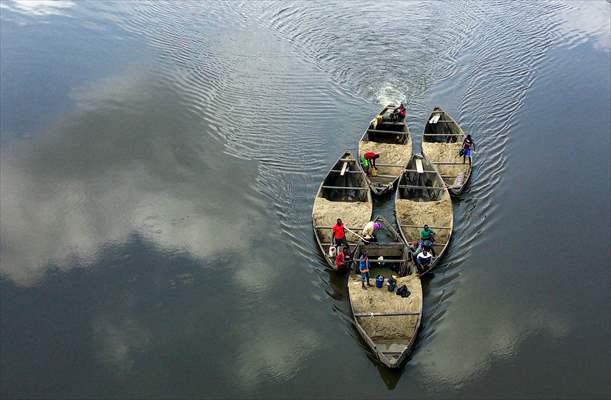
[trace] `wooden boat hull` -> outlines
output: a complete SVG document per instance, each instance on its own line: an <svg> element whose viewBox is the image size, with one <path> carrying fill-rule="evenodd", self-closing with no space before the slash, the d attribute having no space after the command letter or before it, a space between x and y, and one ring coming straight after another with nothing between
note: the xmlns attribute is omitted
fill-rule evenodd
<svg viewBox="0 0 611 400"><path fill-rule="evenodd" d="M423 154L433 165L443 178L448 187L450 194L456 196L460 195L466 186L471 176L472 167L468 162L463 164L463 158L459 154L465 135L463 131L457 123L444 111L439 107L435 107L428 120L423 134L422 147Z"/></svg>
<svg viewBox="0 0 611 400"><path fill-rule="evenodd" d="M345 152L330 170L321 184L315 197L312 215L313 228L316 241L328 266L333 269L338 270L334 258L330 257L328 251L332 241L331 228L336 222L337 218L341 218L345 226L352 231L360 231L365 224L371 220L373 206L371 194L364 173L358 166L358 162L350 152ZM358 236L346 230L346 237L351 250L355 248L359 240Z"/></svg>
<svg viewBox="0 0 611 400"><path fill-rule="evenodd" d="M395 195L395 214L400 234L407 243L420 240L419 232L426 223L436 234L434 249L436 254L429 266L421 275L432 270L445 253L451 238L453 227L453 208L451 198L442 178L429 161L421 155L414 155L403 172Z"/></svg>
<svg viewBox="0 0 611 400"><path fill-rule="evenodd" d="M369 125L359 142L358 149L358 156L359 160L364 153L368 151L373 151L380 154L380 158L376 161L378 174L377 177L367 176L367 181L374 195L382 195L393 190L403 168L411 156L412 150L412 140L405 120L401 121L395 122L386 121L380 124L373 130ZM394 108L393 106L387 106L377 115L384 115ZM358 166L362 169L360 162Z"/></svg>
<svg viewBox="0 0 611 400"><path fill-rule="evenodd" d="M404 298L389 291L385 284L382 288L370 287L366 290L362 289L360 274L351 274L347 282L352 313L357 330L364 340L381 363L390 368L398 368L410 353L413 348L421 321L422 313L422 288L420 278L416 273L409 252L407 245L396 231L383 217L377 217L376 221L382 223L383 227L388 229L394 242L388 243L375 243L365 244L361 242L355 252L355 269L357 269L358 258L362 250L367 249L371 265L372 279L375 283L375 275L379 273L388 276L394 273L389 267L393 265L397 266L400 272L410 274L403 276L397 276L397 286L406 285L410 293L408 297ZM378 255L384 257L383 267L377 259Z"/></svg>

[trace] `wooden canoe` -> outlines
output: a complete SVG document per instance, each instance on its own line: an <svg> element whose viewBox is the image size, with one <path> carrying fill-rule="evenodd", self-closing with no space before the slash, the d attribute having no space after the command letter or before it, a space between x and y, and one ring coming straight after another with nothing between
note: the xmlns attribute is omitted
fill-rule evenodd
<svg viewBox="0 0 611 400"><path fill-rule="evenodd" d="M459 154L465 135L463 131L457 123L444 111L439 107L435 107L431 115L427 121L423 135L422 144L422 150L423 154L433 165L440 174L448 186L450 194L457 196L463 191L471 175L472 168L468 161L463 164L463 157Z"/></svg>
<svg viewBox="0 0 611 400"><path fill-rule="evenodd" d="M435 256L425 273L431 270L443 256L451 237L453 226L453 211L451 198L442 178L429 161L421 155L413 155L401 176L395 196L395 214L400 233L406 242L418 241L420 237L420 232L426 223L436 234L434 245Z"/></svg>
<svg viewBox="0 0 611 400"><path fill-rule="evenodd" d="M346 235L351 251L356 247L359 237L348 230L356 232L360 231L370 219L372 215L372 199L365 175L358 165L357 161L350 152L345 152L333 166L321 184L315 198L312 214L313 227L316 240L321 251L328 265L333 269L337 269L334 258L329 257L329 250L332 240L332 233L331 228L336 224L336 220L340 218L346 228Z"/></svg>
<svg viewBox="0 0 611 400"><path fill-rule="evenodd" d="M354 257L354 270L358 270L358 260L363 250L367 250L370 263L370 275L373 286L362 290L360 273L351 274L347 283L352 313L357 330L381 363L390 368L398 368L413 348L421 321L422 311L422 292L421 281L410 258L408 246L387 220L377 216L376 221L380 223L386 240L379 239L379 242L366 244L361 242L356 249ZM398 287L405 284L411 294L405 298L387 290L387 278L392 275L396 277ZM383 287L378 289L375 285L376 275L386 276ZM385 259L382 261L377 260L381 255Z"/></svg>
<svg viewBox="0 0 611 400"><path fill-rule="evenodd" d="M368 151L372 151L380 154L380 158L376 160L377 170L377 177L367 176L367 181L372 190L375 195L381 195L393 190L394 186L400 175L403 168L411 156L412 150L412 140L405 120L391 122L388 118L390 114L396 107L388 104L378 115L386 116L385 120L377 124L375 128L370 124L360 140L358 147L358 155L359 159Z"/></svg>

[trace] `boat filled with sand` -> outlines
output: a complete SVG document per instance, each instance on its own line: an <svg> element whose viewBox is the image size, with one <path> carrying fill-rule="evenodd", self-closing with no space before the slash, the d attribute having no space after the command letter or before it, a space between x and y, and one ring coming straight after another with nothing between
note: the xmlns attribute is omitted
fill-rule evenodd
<svg viewBox="0 0 611 400"><path fill-rule="evenodd" d="M465 138L465 134L458 124L443 110L439 107L435 107L431 115L427 121L423 135L422 146L422 153L432 164L442 177L452 195L459 195L464 189L471 175L471 160L466 163L460 152L463 146L463 141Z"/></svg>
<svg viewBox="0 0 611 400"><path fill-rule="evenodd" d="M367 170L367 181L375 195L380 195L392 191L395 184L412 153L412 142L406 122L405 117L392 117L398 106L388 105L374 118L358 143L358 152L359 160L368 152L374 152L380 155L376 162L376 171Z"/></svg>
<svg viewBox="0 0 611 400"><path fill-rule="evenodd" d="M358 162L350 152L345 152L331 169L321 184L315 198L312 214L313 227L316 240L321 251L327 263L331 268L336 269L334 251L330 251L330 247L334 247L332 241L332 228L340 217L345 227L346 239L352 253L358 242L359 236L353 231L360 231L371 218L373 209L371 193L364 172L357 166Z"/></svg>
<svg viewBox="0 0 611 400"><path fill-rule="evenodd" d="M435 239L433 243L433 256L432 261L423 273L430 271L442 257L447 247L451 237L453 226L453 209L450 195L441 176L427 159L421 155L414 155L410 160L400 179L395 196L395 214L400 233L406 242L420 242L420 232L426 224L435 232Z"/></svg>
<svg viewBox="0 0 611 400"><path fill-rule="evenodd" d="M356 328L375 356L388 367L397 369L409 354L415 342L422 315L422 290L420 278L416 272L408 246L391 224L381 216L374 220L381 225L381 229L376 233L377 241L368 243L362 241L355 250L354 259L354 269L358 271L359 258L366 252L370 263L370 276L375 285L365 286L360 273L351 274L347 283L351 308Z"/></svg>

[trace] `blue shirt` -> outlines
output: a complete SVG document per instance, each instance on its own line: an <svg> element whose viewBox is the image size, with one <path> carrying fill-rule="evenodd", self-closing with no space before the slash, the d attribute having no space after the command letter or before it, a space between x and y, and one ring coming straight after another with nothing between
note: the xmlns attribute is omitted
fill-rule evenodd
<svg viewBox="0 0 611 400"><path fill-rule="evenodd" d="M369 259L366 257L360 259L359 267L360 271L364 271L368 270L368 267L365 261Z"/></svg>

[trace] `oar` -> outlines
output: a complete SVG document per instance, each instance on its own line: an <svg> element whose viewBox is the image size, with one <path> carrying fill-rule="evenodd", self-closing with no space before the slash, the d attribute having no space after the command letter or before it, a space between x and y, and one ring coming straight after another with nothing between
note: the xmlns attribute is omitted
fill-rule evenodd
<svg viewBox="0 0 611 400"><path fill-rule="evenodd" d="M351 230L344 226L344 229L350 232L361 239L362 240L366 242L370 242L369 241L355 232Z"/></svg>

